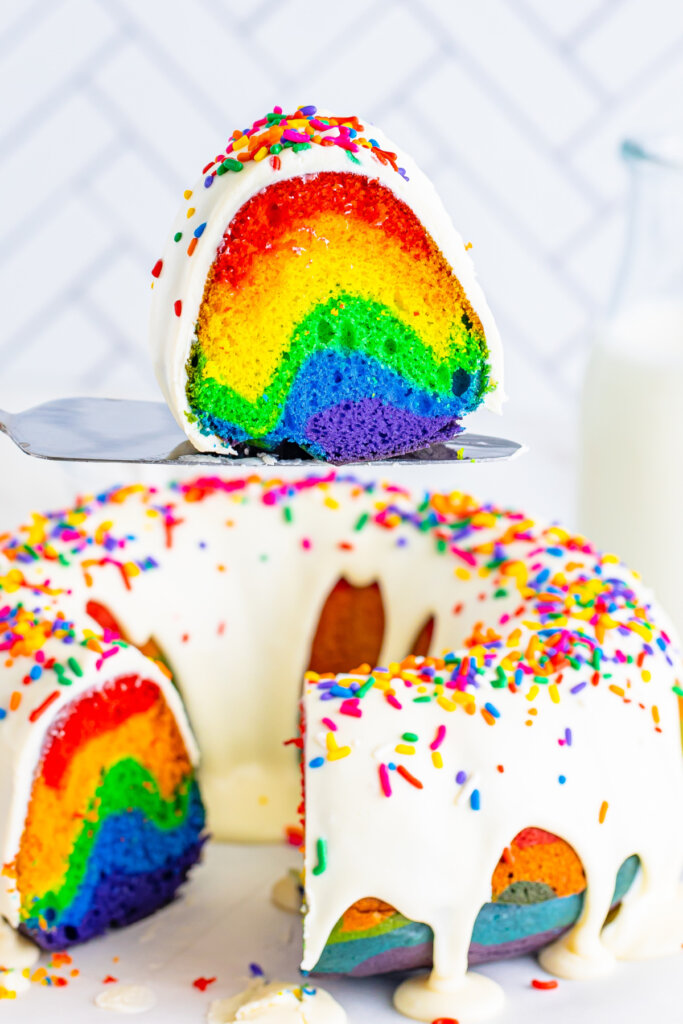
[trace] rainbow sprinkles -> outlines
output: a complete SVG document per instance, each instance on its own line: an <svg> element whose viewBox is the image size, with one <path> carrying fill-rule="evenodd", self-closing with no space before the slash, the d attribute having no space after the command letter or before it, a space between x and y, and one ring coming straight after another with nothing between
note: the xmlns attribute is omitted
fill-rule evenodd
<svg viewBox="0 0 683 1024"><path fill-rule="evenodd" d="M278 108L231 138L226 150L205 166L199 184L188 190L161 259L155 264L151 340L159 382L178 421L198 449L222 451L249 439L268 450L293 442L318 457L340 462L381 457L414 449L458 434L462 418L483 402L497 409L502 398L502 361L499 338L464 245L425 174L374 127L362 124L357 117L331 117L308 105L287 116Z"/></svg>

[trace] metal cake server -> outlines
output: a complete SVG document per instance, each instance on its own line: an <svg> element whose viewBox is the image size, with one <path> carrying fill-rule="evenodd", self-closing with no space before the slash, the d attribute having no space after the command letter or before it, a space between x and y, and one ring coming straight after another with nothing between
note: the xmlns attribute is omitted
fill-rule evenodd
<svg viewBox="0 0 683 1024"><path fill-rule="evenodd" d="M164 402L82 397L50 401L20 413L7 413L0 409L0 430L8 435L22 451L31 456L48 460L71 461L253 467L274 466L302 466L321 463L294 444L278 452L264 452L247 443L235 446L235 455L198 452L186 438ZM451 441L436 444L422 450L366 464L385 465L445 464L459 461L480 462L509 459L524 450L523 445L506 439L464 432Z"/></svg>

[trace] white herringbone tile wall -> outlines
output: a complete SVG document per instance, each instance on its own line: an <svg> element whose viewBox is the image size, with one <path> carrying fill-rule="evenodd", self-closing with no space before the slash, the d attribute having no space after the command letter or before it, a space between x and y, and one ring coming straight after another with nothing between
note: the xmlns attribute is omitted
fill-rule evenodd
<svg viewBox="0 0 683 1024"><path fill-rule="evenodd" d="M497 476L480 474L484 486L523 501L532 485L542 511L571 518L574 442L579 384L593 322L608 298L621 248L627 183L617 153L623 134L670 128L683 94L683 2L675 0L322 0L0 0L0 195L0 290L3 314L0 341L0 404L13 408L66 394L91 393L137 397L158 395L145 350L150 273L183 189L230 133L273 106L313 102L340 112L358 112L378 122L416 156L437 185L472 251L506 343L509 401L503 421L483 417L481 426L529 441L536 453Z"/></svg>

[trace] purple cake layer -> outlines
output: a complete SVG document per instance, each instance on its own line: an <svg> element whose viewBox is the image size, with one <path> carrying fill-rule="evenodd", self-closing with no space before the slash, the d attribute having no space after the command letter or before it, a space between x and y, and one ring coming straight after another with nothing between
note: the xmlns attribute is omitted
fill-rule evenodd
<svg viewBox="0 0 683 1024"><path fill-rule="evenodd" d="M457 419L450 416L423 416L385 404L377 398L366 398L353 402L346 402L317 413L310 417L306 425L306 435L327 453L327 457L337 462L355 461L360 457L364 459L377 459L421 449L435 443L453 439L462 429Z"/></svg>
<svg viewBox="0 0 683 1024"><path fill-rule="evenodd" d="M431 968L433 943L429 942L413 946L403 946L381 952L353 968L349 973L350 976L361 977L390 972L427 968ZM470 966L489 962L493 960L508 959L534 952L551 942L566 932L569 928L560 928L492 946L484 946L473 942L469 948L468 962Z"/></svg>

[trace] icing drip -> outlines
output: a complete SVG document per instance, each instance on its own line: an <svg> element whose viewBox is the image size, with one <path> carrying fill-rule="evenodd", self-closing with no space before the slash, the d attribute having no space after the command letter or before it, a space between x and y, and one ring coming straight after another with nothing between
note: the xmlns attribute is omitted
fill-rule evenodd
<svg viewBox="0 0 683 1024"><path fill-rule="evenodd" d="M212 1002L208 1017L209 1024L230 1024L237 1021L252 1021L256 1024L345 1024L347 1018L343 1009L326 991L317 988L278 982L267 983L255 982L248 989L236 996Z"/></svg>
<svg viewBox="0 0 683 1024"><path fill-rule="evenodd" d="M411 978L403 982L394 993L394 1007L405 1016L421 1021L431 1022L441 1018L461 1018L473 1024L490 1019L501 1011L504 1005L503 989L493 980L474 972L468 972L456 980L439 978L434 972L429 978Z"/></svg>
<svg viewBox="0 0 683 1024"><path fill-rule="evenodd" d="M605 927L600 937L600 944L587 945L581 930L577 929L544 949L539 956L540 963L548 972L570 980L593 977L609 971L615 959L637 960L678 954L683 946L683 884L677 888L661 884L661 879L641 875L638 887L626 896L615 920ZM585 917L581 924L585 929Z"/></svg>
<svg viewBox="0 0 683 1024"><path fill-rule="evenodd" d="M302 910L302 901L303 893L300 874L297 870L291 870L276 882L271 893L271 899L275 906L289 913L300 914Z"/></svg>

